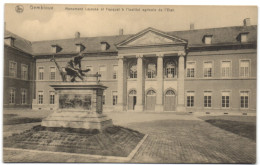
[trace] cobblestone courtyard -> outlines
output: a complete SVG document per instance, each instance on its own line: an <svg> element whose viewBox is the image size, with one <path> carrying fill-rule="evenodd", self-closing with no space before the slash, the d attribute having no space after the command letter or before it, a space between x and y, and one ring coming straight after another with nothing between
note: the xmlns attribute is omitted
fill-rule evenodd
<svg viewBox="0 0 260 165"><path fill-rule="evenodd" d="M256 142L248 138L242 137L214 126L204 121L193 115L180 115L168 113L159 114L147 113L111 113L107 114L113 119L114 124L119 125L133 129L149 135L131 161L133 163L255 163L256 159ZM101 161L103 160L87 159L86 157L76 156L53 155L46 153L42 154L29 152L9 151L4 151L4 161L21 162L90 162ZM12 127L19 128L19 124L14 126L8 126L8 130L12 129ZM6 127L4 127L4 131L8 132Z"/></svg>

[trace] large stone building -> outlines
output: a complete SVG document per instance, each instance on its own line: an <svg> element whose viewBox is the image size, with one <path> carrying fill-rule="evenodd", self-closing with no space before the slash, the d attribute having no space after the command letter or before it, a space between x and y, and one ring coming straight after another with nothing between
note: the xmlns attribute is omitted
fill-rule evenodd
<svg viewBox="0 0 260 165"><path fill-rule="evenodd" d="M49 85L54 82L61 80L56 64L49 60L54 56L58 64L64 68L69 60L80 52L84 54L81 67L90 69L92 73L100 72L101 76L100 81L108 87L104 95L104 110L133 111L185 111L189 112L196 111L245 111L256 112L256 87L257 25L250 25L250 19L245 19L242 26L226 27L206 29L194 29L192 25L190 30L165 32L150 27L133 35L124 35L121 29L119 35L99 37L81 37L79 32L75 33L75 38L69 39L42 41L30 42L6 30L5 37L4 108L21 108L25 107L40 110L52 110L58 107L54 90ZM87 81L95 81L89 77Z"/></svg>

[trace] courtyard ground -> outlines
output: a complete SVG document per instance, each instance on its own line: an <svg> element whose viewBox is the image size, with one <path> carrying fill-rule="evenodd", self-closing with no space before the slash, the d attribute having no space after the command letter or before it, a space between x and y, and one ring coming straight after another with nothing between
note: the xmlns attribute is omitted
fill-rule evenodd
<svg viewBox="0 0 260 165"><path fill-rule="evenodd" d="M255 125L256 121L255 117L243 116L204 116L188 115L172 113L119 113L112 112L107 115L112 118L115 125L119 125L130 128L149 135L133 158L130 163L255 163L256 159L256 141L252 138L248 138L224 129L217 125L213 125L205 120L214 119L219 119L228 121L251 122ZM97 159L92 159L77 155L68 155L56 154L55 156L51 153L24 152L12 150L4 150L4 161L21 162L98 162L103 160ZM18 133L30 128L41 123L29 123L25 124L4 125L4 136L10 136L13 132ZM44 117L48 115L49 111L20 111L11 110L3 112L6 114L17 114L26 117Z"/></svg>

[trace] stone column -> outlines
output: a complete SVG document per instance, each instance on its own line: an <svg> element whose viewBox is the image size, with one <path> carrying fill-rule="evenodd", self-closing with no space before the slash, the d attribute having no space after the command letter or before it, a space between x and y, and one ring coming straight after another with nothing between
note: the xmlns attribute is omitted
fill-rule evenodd
<svg viewBox="0 0 260 165"><path fill-rule="evenodd" d="M163 54L159 54L161 53L157 54L156 53L157 59L157 85L156 90L157 88L156 95L156 102L155 111L163 111L163 97L164 85L163 76L164 78L163 69Z"/></svg>
<svg viewBox="0 0 260 165"><path fill-rule="evenodd" d="M125 70L124 63L125 59L122 57L118 57L118 66L117 77L118 81L117 88L117 92L118 96L117 105L114 110L121 111L125 110L124 95L124 91L123 89L127 87L124 84L124 76L127 76L125 75L124 74L124 68Z"/></svg>
<svg viewBox="0 0 260 165"><path fill-rule="evenodd" d="M177 80L178 86L178 100L177 109L175 110L180 111L185 111L186 109L184 103L185 103L184 99L185 101L184 88L184 73L185 75L184 60L185 52L183 51L179 51L181 52L178 52L179 59L178 64L178 82Z"/></svg>
<svg viewBox="0 0 260 165"><path fill-rule="evenodd" d="M135 106L135 111L143 111L143 107L144 101L143 97L144 87L143 66L143 55L139 54L138 56L137 54L137 102Z"/></svg>

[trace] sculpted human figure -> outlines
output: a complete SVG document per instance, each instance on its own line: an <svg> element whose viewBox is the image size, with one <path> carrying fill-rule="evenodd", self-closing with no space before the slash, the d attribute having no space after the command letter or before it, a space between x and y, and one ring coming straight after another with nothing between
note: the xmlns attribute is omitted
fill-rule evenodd
<svg viewBox="0 0 260 165"><path fill-rule="evenodd" d="M76 56L68 62L66 68L65 66L65 71L67 72L62 71L61 67L59 66L54 57L50 60L53 61L54 61L59 71L63 81L64 82L68 81L66 79L67 74L69 77L70 75L71 80L69 81L74 82L76 81L76 77L80 78L83 82L84 78L84 76L86 76L84 72L86 72L90 71L90 69L82 70L81 67L81 61L83 57L83 55L81 52L80 54Z"/></svg>

